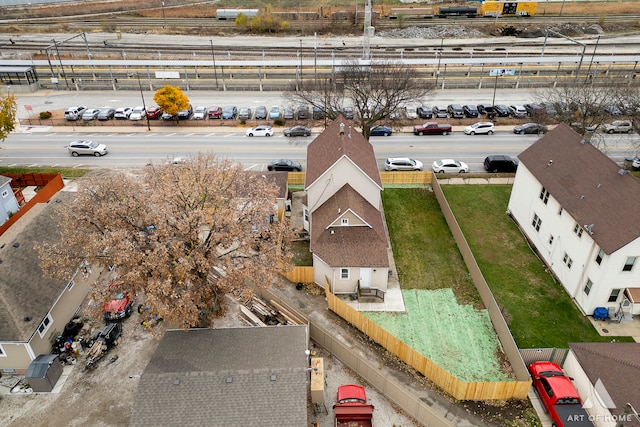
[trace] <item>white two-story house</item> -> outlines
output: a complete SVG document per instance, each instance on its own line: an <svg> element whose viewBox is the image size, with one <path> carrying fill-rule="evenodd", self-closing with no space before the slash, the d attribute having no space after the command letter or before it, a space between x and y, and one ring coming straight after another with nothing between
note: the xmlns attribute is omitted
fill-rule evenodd
<svg viewBox="0 0 640 427"><path fill-rule="evenodd" d="M606 307L611 315L621 320L630 319L633 314L640 314L640 180L634 177L565 124L561 124L518 155L520 160L507 210L568 293L585 315L592 315L596 307Z"/></svg>
<svg viewBox="0 0 640 427"><path fill-rule="evenodd" d="M307 147L307 169L305 177L305 188L307 195L307 203L304 210L305 226L310 233L310 249L313 254L314 281L323 287L326 278L333 293L351 294L364 290L383 299L387 289L389 268L389 242L382 212L381 192L383 188L373 148L361 134L352 128L350 122L340 116Z"/></svg>

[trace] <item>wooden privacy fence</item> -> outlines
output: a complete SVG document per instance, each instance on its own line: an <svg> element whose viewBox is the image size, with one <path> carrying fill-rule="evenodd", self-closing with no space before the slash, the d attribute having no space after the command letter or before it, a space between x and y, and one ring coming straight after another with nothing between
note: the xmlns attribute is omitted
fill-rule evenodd
<svg viewBox="0 0 640 427"><path fill-rule="evenodd" d="M431 182L433 173L430 171L417 171L413 172L409 171L403 172L388 172L380 172L381 179L384 185L397 184L404 184L427 185ZM305 172L288 172L288 186L295 185L297 186L305 184Z"/></svg>
<svg viewBox="0 0 640 427"><path fill-rule="evenodd" d="M420 353L369 319L334 295L330 293L328 283L325 281L325 293L330 309L408 365L415 369L447 393L459 400L502 400L515 398L520 399L526 399L530 386L530 381L479 382L461 381L449 372Z"/></svg>
<svg viewBox="0 0 640 427"><path fill-rule="evenodd" d="M314 271L312 266L295 266L293 269L287 272L283 273L288 280L293 283L314 283Z"/></svg>
<svg viewBox="0 0 640 427"><path fill-rule="evenodd" d="M3 175L12 178L11 187L39 186L43 186L35 195L33 198L26 203L14 214L6 222L0 226L0 236L37 203L45 203L59 191L64 187L62 176L57 174L5 174Z"/></svg>

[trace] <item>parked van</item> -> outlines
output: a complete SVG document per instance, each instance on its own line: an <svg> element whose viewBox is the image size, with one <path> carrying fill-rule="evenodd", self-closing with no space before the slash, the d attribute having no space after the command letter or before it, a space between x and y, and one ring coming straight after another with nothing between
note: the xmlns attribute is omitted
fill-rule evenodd
<svg viewBox="0 0 640 427"><path fill-rule="evenodd" d="M499 172L512 173L516 172L519 162L518 158L513 158L507 155L490 155L485 158L484 163L484 169L489 172Z"/></svg>
<svg viewBox="0 0 640 427"><path fill-rule="evenodd" d="M64 118L67 120L72 121L79 120L81 117L83 113L87 108L86 106L76 106L74 107L69 107L64 113Z"/></svg>

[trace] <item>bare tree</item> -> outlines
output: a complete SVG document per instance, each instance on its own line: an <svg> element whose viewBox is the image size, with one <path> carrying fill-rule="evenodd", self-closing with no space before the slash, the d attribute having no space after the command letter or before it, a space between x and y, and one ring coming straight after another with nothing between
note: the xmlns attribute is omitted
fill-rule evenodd
<svg viewBox="0 0 640 427"><path fill-rule="evenodd" d="M265 175L246 172L229 161L219 161L211 154L201 154L182 163L149 165L139 177L125 172L111 172L106 176L90 177L82 181L76 202L60 207L62 238L57 244L38 246L44 272L52 276L65 278L84 261L91 266L105 268L114 267L126 291L144 293L147 302L162 318L182 328L211 325L214 319L224 312L224 295L231 293L240 296L250 295L252 286L268 287L279 273L290 264L291 256L288 247L292 232L286 221L277 221L276 188ZM107 300L107 284L96 284L93 294L94 300Z"/></svg>
<svg viewBox="0 0 640 427"><path fill-rule="evenodd" d="M347 60L339 65L330 78L312 79L295 83L287 96L294 102L308 103L324 112L325 117L332 120L348 105L352 106L356 113L354 119L361 129L365 138L369 139L371 129L377 122L388 118L405 103L420 103L432 91L433 86L417 78L415 69L399 62L385 61L365 63L357 60Z"/></svg>

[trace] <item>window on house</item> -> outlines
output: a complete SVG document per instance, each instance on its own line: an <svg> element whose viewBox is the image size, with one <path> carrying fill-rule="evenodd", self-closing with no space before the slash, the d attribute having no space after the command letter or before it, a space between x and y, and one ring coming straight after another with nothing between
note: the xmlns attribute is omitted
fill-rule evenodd
<svg viewBox="0 0 640 427"><path fill-rule="evenodd" d="M347 218L342 218L341 220L341 224L344 225L349 225L349 219Z"/></svg>
<svg viewBox="0 0 640 427"><path fill-rule="evenodd" d="M541 224L541 220L537 215L535 213L532 221L532 225L536 231L539 231L540 229Z"/></svg>
<svg viewBox="0 0 640 427"><path fill-rule="evenodd" d="M605 255L605 254L604 250L600 249L597 255L596 260L595 260L598 265L600 265Z"/></svg>
<svg viewBox="0 0 640 427"><path fill-rule="evenodd" d="M609 297L608 302L617 302L618 297L620 293L620 289L612 289L611 293Z"/></svg>
<svg viewBox="0 0 640 427"><path fill-rule="evenodd" d="M579 238L581 237L583 233L583 229L580 225L576 223L574 227L574 232Z"/></svg>
<svg viewBox="0 0 640 427"><path fill-rule="evenodd" d="M549 240L549 245L552 245L554 240L554 236L552 235L550 235Z"/></svg>
<svg viewBox="0 0 640 427"><path fill-rule="evenodd" d="M548 201L550 194L543 186L539 197L543 202L545 205L549 202Z"/></svg>
<svg viewBox="0 0 640 427"><path fill-rule="evenodd" d="M627 257L626 261L623 267L622 271L631 271L635 262L636 258L637 257Z"/></svg>
<svg viewBox="0 0 640 427"><path fill-rule="evenodd" d="M304 220L305 222L309 222L309 216L308 211L305 207L304 212Z"/></svg>
<svg viewBox="0 0 640 427"><path fill-rule="evenodd" d="M341 268L340 273L340 278L344 280L350 279L349 278L350 274L349 268Z"/></svg>
<svg viewBox="0 0 640 427"><path fill-rule="evenodd" d="M6 198L7 197L9 193L8 190L7 191L6 189L2 191L2 198Z"/></svg>
<svg viewBox="0 0 640 427"><path fill-rule="evenodd" d="M585 295L589 295L591 289L593 285L593 282L589 279L588 278L586 283L583 292L584 290Z"/></svg>
<svg viewBox="0 0 640 427"><path fill-rule="evenodd" d="M562 215L563 211L563 207L560 207L558 213L558 215Z"/></svg>
<svg viewBox="0 0 640 427"><path fill-rule="evenodd" d="M38 332L41 338L44 337L45 334L50 326L53 322L53 321L50 314L47 314L47 315L42 322L38 328Z"/></svg>
<svg viewBox="0 0 640 427"><path fill-rule="evenodd" d="M72 289L74 285L74 281L72 280L68 283L67 288L67 290L71 290Z"/></svg>
<svg viewBox="0 0 640 427"><path fill-rule="evenodd" d="M565 253L563 259L563 263L570 269L572 265L572 260L567 253Z"/></svg>

